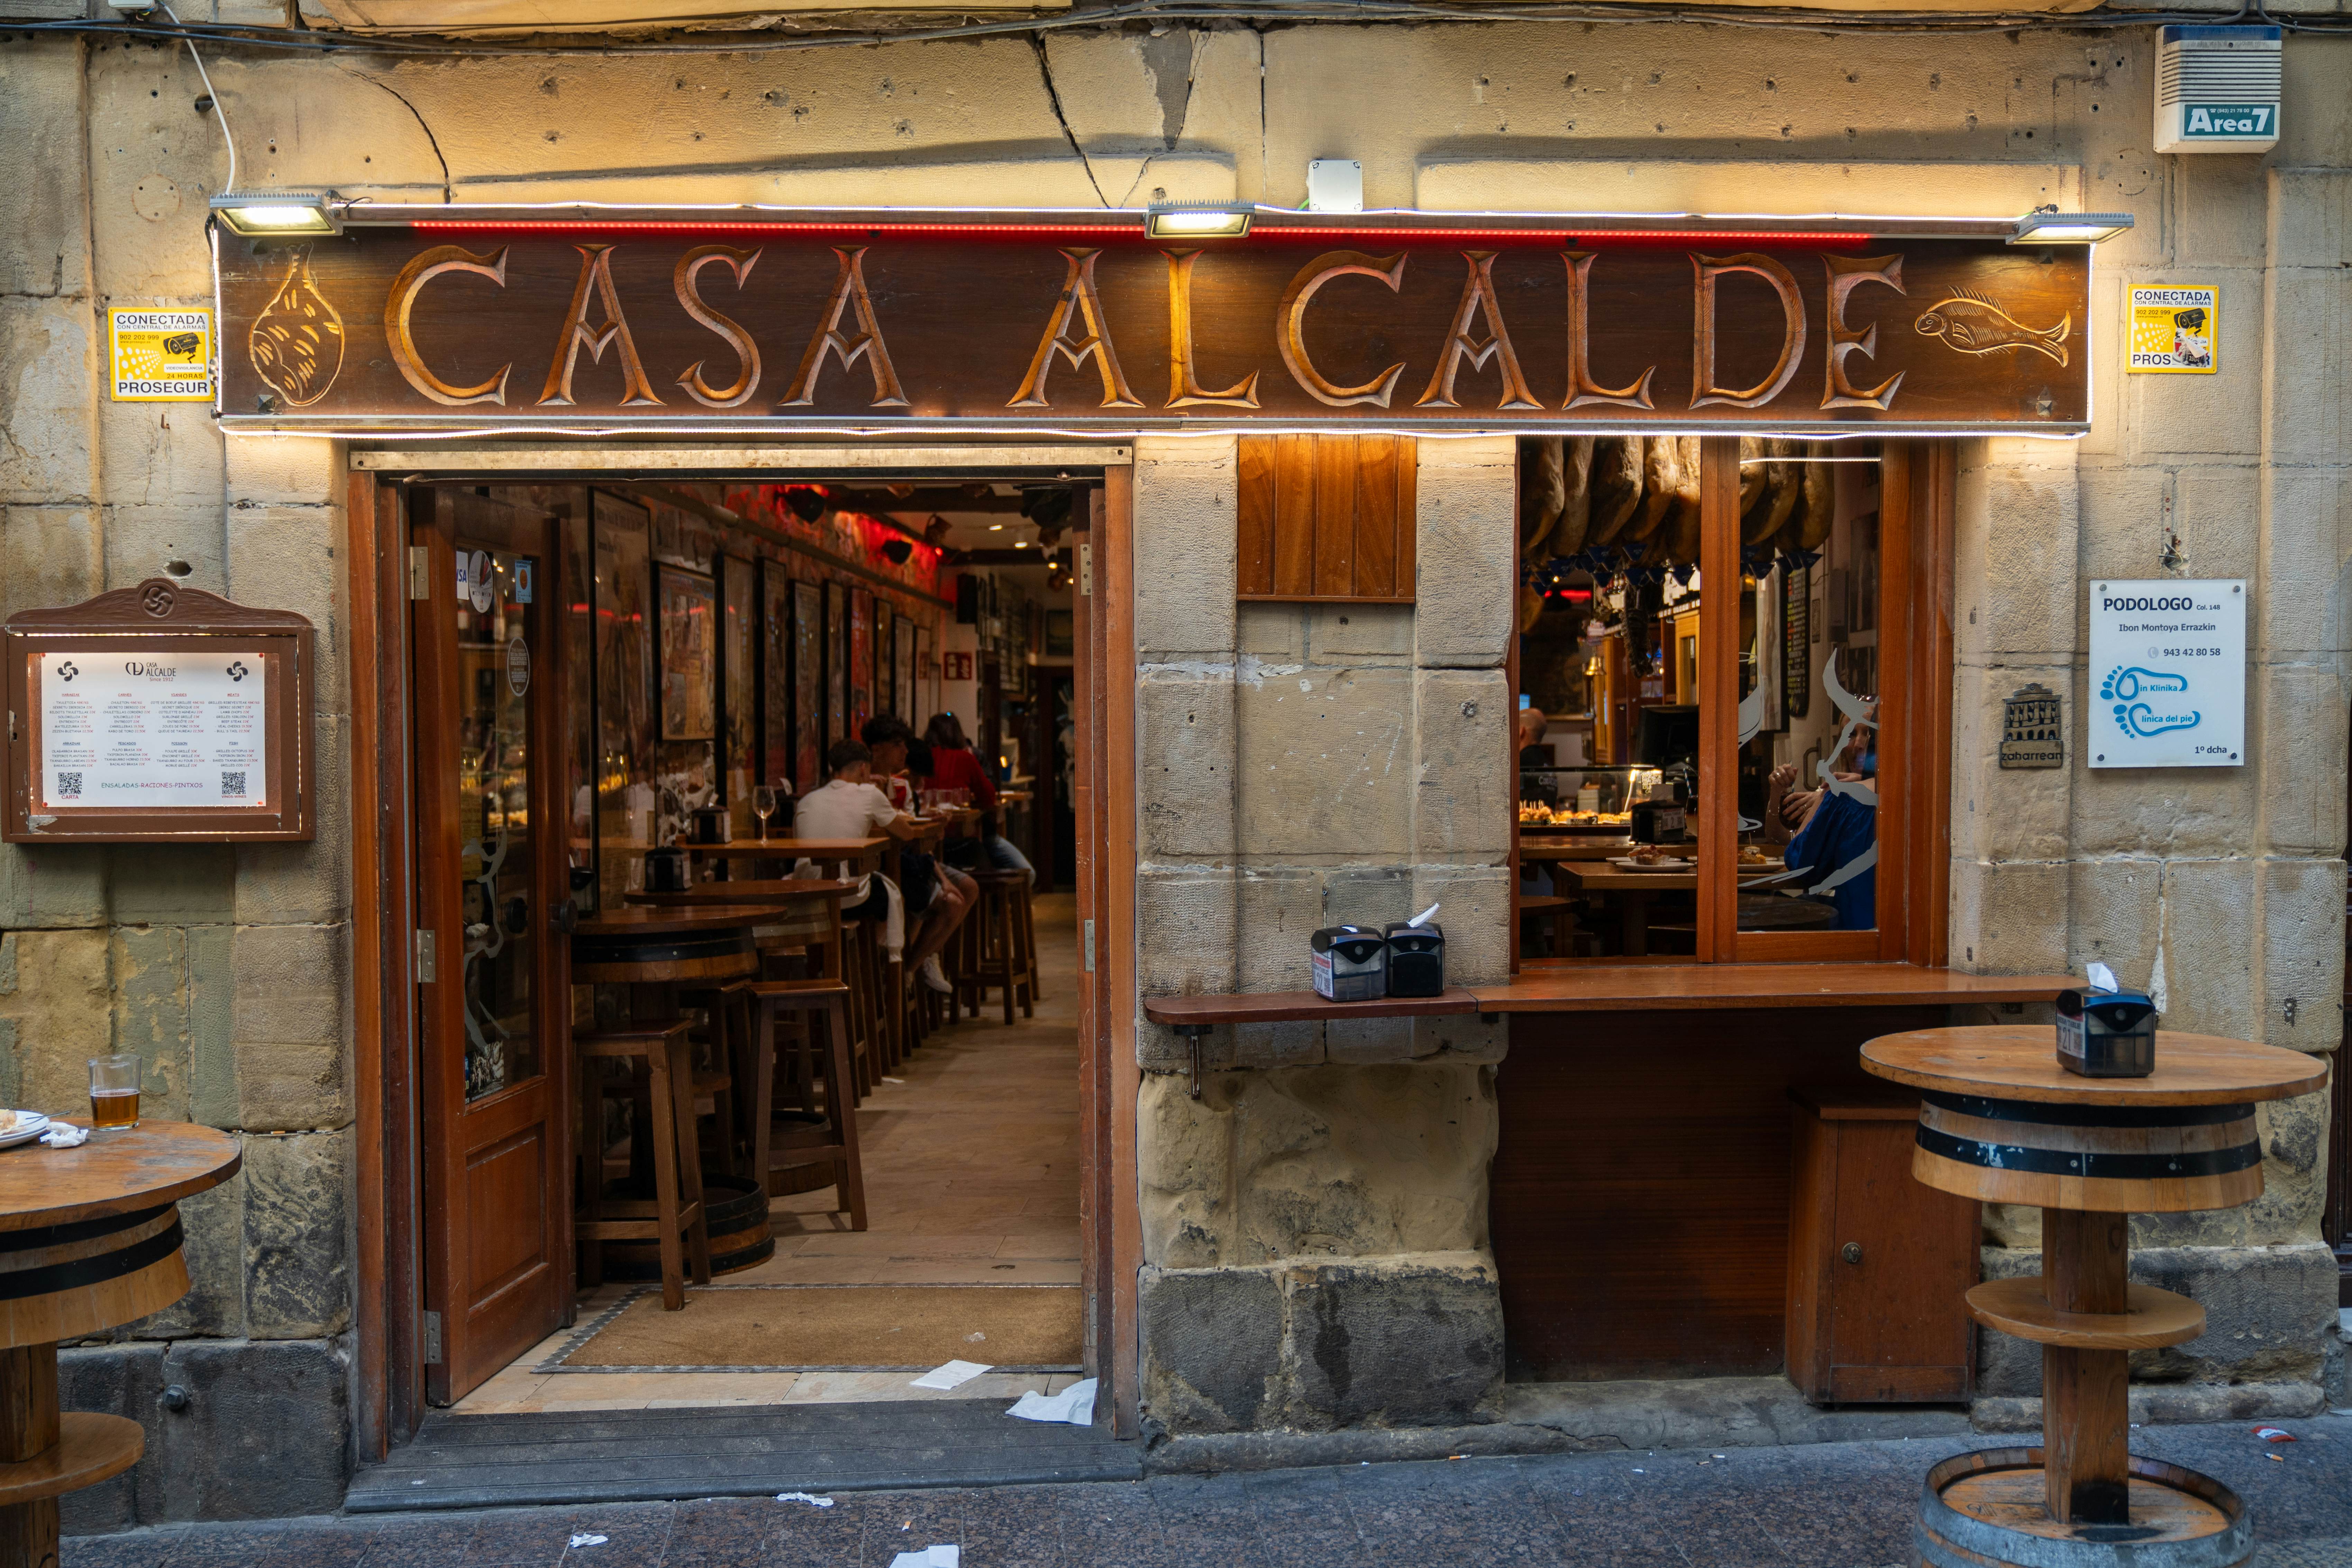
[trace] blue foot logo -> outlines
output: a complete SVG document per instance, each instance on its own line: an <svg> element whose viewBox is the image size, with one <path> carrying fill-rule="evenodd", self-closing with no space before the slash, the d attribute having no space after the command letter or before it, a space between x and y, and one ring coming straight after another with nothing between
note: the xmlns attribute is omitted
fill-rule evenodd
<svg viewBox="0 0 2352 1568"><path fill-rule="evenodd" d="M2154 694L2187 691L2188 678L2174 673L2152 671L2136 667L2116 667L2106 675L2098 691L2102 700L2111 702L2116 724L2126 736L2145 739L2195 727L2202 717L2199 710L2159 712L2150 703L2137 700Z"/></svg>
<svg viewBox="0 0 2352 1568"><path fill-rule="evenodd" d="M2108 673L2100 689L2100 697L2104 701L2121 700L2127 702L2147 693L2185 691L2189 687L2187 678L2175 674L2150 671L2134 667L2116 667Z"/></svg>

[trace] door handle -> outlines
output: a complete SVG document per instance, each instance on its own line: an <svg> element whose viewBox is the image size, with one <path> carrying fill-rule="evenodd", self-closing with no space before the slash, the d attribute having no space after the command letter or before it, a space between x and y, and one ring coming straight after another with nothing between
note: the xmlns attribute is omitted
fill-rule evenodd
<svg viewBox="0 0 2352 1568"><path fill-rule="evenodd" d="M528 922L528 905L526 900L519 896L509 900L501 911L501 922L508 934L517 936L524 934Z"/></svg>
<svg viewBox="0 0 2352 1568"><path fill-rule="evenodd" d="M1850 1241L1843 1246L1840 1255L1843 1260L1849 1265L1859 1265L1863 1259L1863 1248L1859 1243Z"/></svg>
<svg viewBox="0 0 2352 1568"><path fill-rule="evenodd" d="M553 905L550 912L551 923L559 933L569 936L574 932L578 920L578 905L576 900L566 898Z"/></svg>

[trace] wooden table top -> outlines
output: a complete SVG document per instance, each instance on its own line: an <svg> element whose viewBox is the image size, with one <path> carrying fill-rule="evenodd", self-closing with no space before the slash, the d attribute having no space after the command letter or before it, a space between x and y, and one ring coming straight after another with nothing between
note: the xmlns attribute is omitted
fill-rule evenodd
<svg viewBox="0 0 2352 1568"><path fill-rule="evenodd" d="M628 904L656 907L716 906L732 903L784 904L812 899L837 900L855 895L860 884L859 879L763 879L701 883L684 892L633 892L626 895Z"/></svg>
<svg viewBox="0 0 2352 1568"><path fill-rule="evenodd" d="M1899 963L1764 963L1702 964L1677 958L1651 963L1567 963L1528 967L1508 982L1468 986L1482 1013L1748 1009L2052 1001L2075 981L2066 975L1982 975ZM2054 1046L2047 1031L2041 1031L2045 1045Z"/></svg>
<svg viewBox="0 0 2352 1568"><path fill-rule="evenodd" d="M241 1144L235 1136L211 1128L172 1121L144 1120L134 1129L98 1132L78 1148L58 1151L36 1142L0 1151L0 1231L53 1226L152 1208L216 1185L233 1176L241 1166Z"/></svg>
<svg viewBox="0 0 2352 1568"><path fill-rule="evenodd" d="M1631 839L1538 840L1522 837L1518 852L1522 862L1599 861L1625 855L1634 847Z"/></svg>
<svg viewBox="0 0 2352 1568"><path fill-rule="evenodd" d="M721 845L680 845L693 857L728 859L765 858L856 859L877 854L892 841L883 837L852 838L807 838L771 837L765 841L741 840Z"/></svg>
<svg viewBox="0 0 2352 1568"><path fill-rule="evenodd" d="M1333 1002L1310 990L1276 993L1145 997L1145 1016L1155 1022L1169 1026L1233 1024L1374 1017L1426 1016L1466 1014L1476 1010L1475 1001L1467 990L1451 986L1435 997L1384 997L1357 1002Z"/></svg>
<svg viewBox="0 0 2352 1568"><path fill-rule="evenodd" d="M2154 1106L2222 1104L2286 1098L2320 1089L2326 1078L2326 1059L2241 1039L2158 1030L2155 1047L2156 1070L2146 1078L2085 1078L2067 1071L2058 1064L2053 1027L2001 1026L1928 1029L1880 1037L1862 1046L1862 1066L1877 1077L1927 1089L2035 1102Z"/></svg>
<svg viewBox="0 0 2352 1568"><path fill-rule="evenodd" d="M1580 892L1648 892L1696 890L1699 879L1696 871L1630 871L1608 864L1559 864L1554 875L1573 882ZM1777 861L1758 865L1743 865L1738 868L1738 877L1744 881L1780 874L1784 868Z"/></svg>
<svg viewBox="0 0 2352 1568"><path fill-rule="evenodd" d="M772 906L740 902L717 904L697 902L678 907L653 907L635 905L604 911L580 921L572 933L574 940L627 939L643 936L705 932L771 923L775 919Z"/></svg>

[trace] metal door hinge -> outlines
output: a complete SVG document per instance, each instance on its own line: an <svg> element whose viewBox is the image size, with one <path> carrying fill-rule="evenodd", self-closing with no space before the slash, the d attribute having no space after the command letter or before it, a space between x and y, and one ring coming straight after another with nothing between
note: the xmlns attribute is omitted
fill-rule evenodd
<svg viewBox="0 0 2352 1568"><path fill-rule="evenodd" d="M1095 921L1088 919L1083 922L1083 963L1085 973L1094 973L1096 966Z"/></svg>
<svg viewBox="0 0 2352 1568"><path fill-rule="evenodd" d="M409 578L409 597L413 600L427 600L431 598L429 563L429 549L425 546L410 546L408 552Z"/></svg>
<svg viewBox="0 0 2352 1568"><path fill-rule="evenodd" d="M1082 542L1077 545L1078 560L1077 584L1079 594L1083 596L1091 596L1092 567L1092 549L1090 542Z"/></svg>
<svg viewBox="0 0 2352 1568"><path fill-rule="evenodd" d="M415 943L414 962L416 983L432 983L437 981L436 932L430 930L419 929L413 932Z"/></svg>
<svg viewBox="0 0 2352 1568"><path fill-rule="evenodd" d="M439 1312L427 1310L422 1313L423 1362L426 1364L438 1364L444 1361L442 1316Z"/></svg>

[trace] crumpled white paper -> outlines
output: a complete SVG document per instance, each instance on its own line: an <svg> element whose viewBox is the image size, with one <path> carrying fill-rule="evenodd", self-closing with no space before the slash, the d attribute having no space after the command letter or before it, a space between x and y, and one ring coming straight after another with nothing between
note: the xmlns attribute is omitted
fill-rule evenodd
<svg viewBox="0 0 2352 1568"><path fill-rule="evenodd" d="M821 1497L803 1491L792 1491L777 1494L775 1500L782 1502L803 1502L821 1509L829 1509L835 1505L835 1500L830 1497Z"/></svg>
<svg viewBox="0 0 2352 1568"><path fill-rule="evenodd" d="M1057 1422L1084 1426L1093 1425L1097 1379L1089 1378L1072 1384L1058 1394L1045 1394L1034 1392L1024 1393L1017 1403L1007 1411L1009 1415L1039 1422Z"/></svg>
<svg viewBox="0 0 2352 1568"><path fill-rule="evenodd" d="M960 1568L960 1546L953 1544L933 1544L920 1552L903 1552L896 1553L890 1568Z"/></svg>
<svg viewBox="0 0 2352 1568"><path fill-rule="evenodd" d="M47 1146L62 1149L75 1147L86 1142L90 1135L89 1130L62 1122L52 1122L48 1129L40 1135L38 1142Z"/></svg>
<svg viewBox="0 0 2352 1568"><path fill-rule="evenodd" d="M570 1537L569 1545L572 1550L605 1544L609 1540L608 1535L598 1533L574 1533Z"/></svg>

